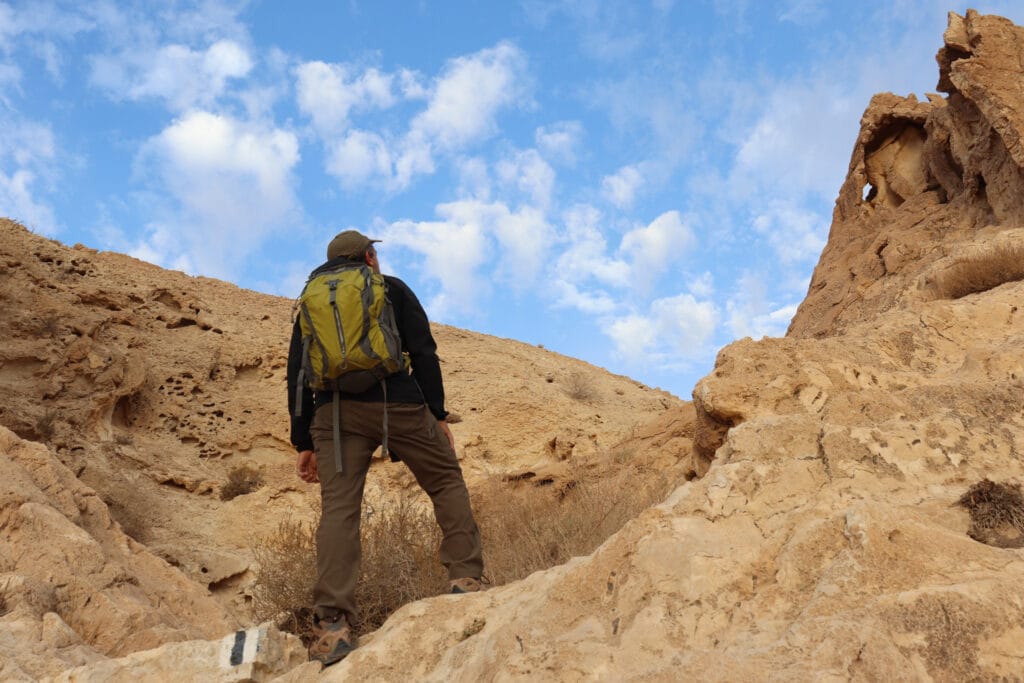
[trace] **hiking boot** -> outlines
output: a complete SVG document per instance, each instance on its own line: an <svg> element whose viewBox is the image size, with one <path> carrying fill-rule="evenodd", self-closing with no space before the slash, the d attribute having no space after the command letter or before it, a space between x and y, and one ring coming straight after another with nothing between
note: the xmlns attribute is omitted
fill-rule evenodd
<svg viewBox="0 0 1024 683"><path fill-rule="evenodd" d="M475 592L484 590L484 586L480 579L468 577L449 580L449 592L453 594L459 594Z"/></svg>
<svg viewBox="0 0 1024 683"><path fill-rule="evenodd" d="M325 666L329 666L341 660L355 649L355 640L352 636L346 617L342 615L333 621L314 619L313 634L316 639L309 649L309 659L319 661Z"/></svg>

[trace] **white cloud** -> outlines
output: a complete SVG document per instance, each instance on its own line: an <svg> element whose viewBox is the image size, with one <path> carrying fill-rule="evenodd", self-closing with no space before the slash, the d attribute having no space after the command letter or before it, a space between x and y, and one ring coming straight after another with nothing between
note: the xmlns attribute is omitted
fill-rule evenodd
<svg viewBox="0 0 1024 683"><path fill-rule="evenodd" d="M687 288L690 293L699 298L710 298L714 293L714 278L711 272L706 271L699 276L691 280Z"/></svg>
<svg viewBox="0 0 1024 683"><path fill-rule="evenodd" d="M399 71L398 77L399 87L404 98L409 100L426 99L429 97L429 89L423 84L422 77L418 72L408 69L403 69Z"/></svg>
<svg viewBox="0 0 1024 683"><path fill-rule="evenodd" d="M708 346L718 324L720 313L712 301L700 301L690 294L681 294L676 296L654 300L647 313L634 313L616 318L609 318L604 321L604 331L614 342L618 353L628 362L636 363L642 358L648 359L649 363L673 367L685 365L686 361L707 355L710 350Z"/></svg>
<svg viewBox="0 0 1024 683"><path fill-rule="evenodd" d="M856 138L857 122L867 100L853 97L847 87L839 85L842 81L776 88L763 108L763 114L750 130L738 150L734 170L729 183L735 193L740 196L766 188L776 197L802 197L809 193L821 199L831 199L844 178L852 141Z"/></svg>
<svg viewBox="0 0 1024 683"><path fill-rule="evenodd" d="M489 249L484 227L478 223L459 223L451 221L399 221L384 228L383 238L389 250L394 246L411 250L423 257L418 266L431 278L439 282L439 290L433 297L428 306L432 315L441 318L475 311L487 294L487 280L480 278L478 271L487 259Z"/></svg>
<svg viewBox="0 0 1024 683"><path fill-rule="evenodd" d="M21 169L8 176L0 169L0 215L8 216L45 235L54 235L57 231L56 220L51 208L39 202L34 198L32 185L36 179L35 175L30 171Z"/></svg>
<svg viewBox="0 0 1024 683"><path fill-rule="evenodd" d="M821 0L790 0L782 5L784 10L779 17L779 21L784 22L789 22L803 26L808 26L816 24L825 18L826 13Z"/></svg>
<svg viewBox="0 0 1024 683"><path fill-rule="evenodd" d="M5 93L9 90L20 91L22 72L18 67L12 64L0 63L0 103L5 103L9 108L10 106Z"/></svg>
<svg viewBox="0 0 1024 683"><path fill-rule="evenodd" d="M765 204L753 220L753 225L756 232L767 237L768 241L783 264L788 265L800 262L816 262L824 247L828 230L829 220L825 217L791 202L779 201L772 201Z"/></svg>
<svg viewBox="0 0 1024 683"><path fill-rule="evenodd" d="M368 70L358 77L351 76L347 66L308 63L298 70L298 91L300 108L311 117L328 150L328 172L339 178L344 188L353 189L360 185L380 183L389 191L403 191L418 176L435 172L437 154L454 154L498 132L497 117L502 109L519 103L523 96L526 64L524 54L512 44L503 42L494 47L450 60L442 73L428 90L422 83L419 75L407 69L398 73L398 87L404 98L427 98L426 108L412 118L404 135L387 131L365 130L354 136L344 131L349 113L356 108L382 108L396 103L395 77ZM527 193L544 192L543 168L537 163L522 177ZM356 162L370 161L367 167L355 167Z"/></svg>
<svg viewBox="0 0 1024 683"><path fill-rule="evenodd" d="M48 235L56 234L58 226L53 209L39 198L41 181L52 180L55 173L56 149L53 131L47 126L22 119L13 114L0 112L0 214L19 220L35 230Z"/></svg>
<svg viewBox="0 0 1024 683"><path fill-rule="evenodd" d="M602 192L606 199L620 209L631 208L637 193L646 182L636 165L630 165L622 168L614 174L603 178L602 183Z"/></svg>
<svg viewBox="0 0 1024 683"><path fill-rule="evenodd" d="M521 290L533 284L548 255L553 247L554 233L540 208L526 205L514 211L502 202L487 203L474 201L462 201L438 206L438 213L451 221L481 224L496 239L499 252L497 263L493 273L496 278L514 289Z"/></svg>
<svg viewBox="0 0 1024 683"><path fill-rule="evenodd" d="M766 286L765 279L768 275L748 272L739 278L732 296L726 304L729 327L733 338L751 337L757 339L765 336L776 337L784 336L789 323L796 311L798 303L791 303L781 306L765 299Z"/></svg>
<svg viewBox="0 0 1024 683"><path fill-rule="evenodd" d="M565 228L562 251L557 261L557 272L560 278L571 285L574 289L588 282L596 282L604 285L622 288L627 287L631 280L630 267L625 261L609 256L607 242L599 227L603 218L598 210L588 205L581 205L572 208L563 215Z"/></svg>
<svg viewBox="0 0 1024 683"><path fill-rule="evenodd" d="M393 91L395 77L370 67L359 74L353 73L352 68L344 64L329 64L319 61L303 63L296 70L296 93L300 111L310 116L317 131L324 136L340 133L348 126L349 113L353 110L386 109L398 101Z"/></svg>
<svg viewBox="0 0 1024 683"><path fill-rule="evenodd" d="M623 236L619 249L619 253L630 260L633 269L632 280L642 283L649 283L662 274L670 264L680 261L683 255L697 243L693 230L684 221L678 211L669 211L660 215L647 226L634 229Z"/></svg>
<svg viewBox="0 0 1024 683"><path fill-rule="evenodd" d="M540 271L545 264L545 256L552 247L555 237L542 211L535 207L525 206L513 211L504 203L469 199L437 205L436 212L440 221L399 221L384 227L388 247L397 246L419 254L418 267L439 284L439 290L430 307L442 311L442 315L462 315L477 311L491 283L499 283L513 291L522 291L535 285Z"/></svg>
<svg viewBox="0 0 1024 683"><path fill-rule="evenodd" d="M242 78L250 72L254 64L246 49L233 41L219 40L204 50L195 50L184 45L172 44L148 50L128 50L116 55L97 55L92 60L92 82L116 99L140 100L151 97L164 100L169 107L177 111L184 111L196 107L209 107L224 94L229 80Z"/></svg>
<svg viewBox="0 0 1024 683"><path fill-rule="evenodd" d="M169 241L165 234L172 229L164 226L158 231L152 229L147 243L163 256L161 263L178 262L184 257L201 273L226 277L275 230L283 230L296 210L292 171L299 158L297 138L292 132L263 126L197 110L180 118L146 143L141 160L150 164L162 184L181 206L175 238Z"/></svg>
<svg viewBox="0 0 1024 683"><path fill-rule="evenodd" d="M475 199L485 201L491 197L491 183L489 175L487 161L480 157L471 157L456 160L455 165L459 180L456 194L461 198Z"/></svg>
<svg viewBox="0 0 1024 683"><path fill-rule="evenodd" d="M392 174L388 179L387 187L391 190L398 191L405 189L415 176L433 173L436 167L431 143L423 134L417 131L411 131L397 146L397 156Z"/></svg>
<svg viewBox="0 0 1024 683"><path fill-rule="evenodd" d="M382 137L372 132L361 130L351 130L331 146L328 152L327 171L338 179L345 188L354 188L364 183L370 178L390 175L392 166L391 153L387 143Z"/></svg>
<svg viewBox="0 0 1024 683"><path fill-rule="evenodd" d="M553 308L573 308L587 314L594 315L607 315L612 313L618 306L617 302L608 294L601 290L595 290L588 292L581 291L576 285L563 279L558 279L553 282L555 298Z"/></svg>
<svg viewBox="0 0 1024 683"><path fill-rule="evenodd" d="M577 121L564 121L537 128L535 132L535 142L539 150L545 157L572 166L576 161L576 151L580 144L583 136L583 125Z"/></svg>
<svg viewBox="0 0 1024 683"><path fill-rule="evenodd" d="M452 59L435 85L426 110L416 116L411 125L412 131L421 133L440 149L459 149L470 143L489 136L497 130L496 117L501 108L517 103L523 95L523 79L526 67L525 55L511 43L503 42L492 48L485 49L471 55Z"/></svg>
<svg viewBox="0 0 1024 683"><path fill-rule="evenodd" d="M54 134L51 127L10 116L0 120L3 124L0 128L0 163L6 165L11 162L18 166L28 166L36 168L54 159L56 154Z"/></svg>
<svg viewBox="0 0 1024 683"><path fill-rule="evenodd" d="M505 185L513 187L527 196L532 204L542 207L546 207L550 205L555 178L555 174L552 168L540 155L537 151L532 149L517 152L510 157L499 161L496 169L498 177Z"/></svg>

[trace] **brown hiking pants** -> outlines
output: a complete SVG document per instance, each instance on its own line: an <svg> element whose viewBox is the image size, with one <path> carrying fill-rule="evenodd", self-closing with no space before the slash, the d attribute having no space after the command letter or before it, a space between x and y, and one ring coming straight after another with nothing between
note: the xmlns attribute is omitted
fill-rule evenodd
<svg viewBox="0 0 1024 683"><path fill-rule="evenodd" d="M317 533L318 578L314 591L314 606L318 617L331 619L343 611L351 621L355 611L355 590L360 571L361 548L360 541L361 505L366 477L373 451L381 444L384 404L341 400L340 419L342 473L336 475L332 405L327 403L317 410L310 428L314 445L321 488L322 515ZM480 535L471 511L468 492L457 459L437 421L425 405L388 404L388 449L406 464L433 503L435 517L442 531L440 558L451 579L481 576L483 565Z"/></svg>

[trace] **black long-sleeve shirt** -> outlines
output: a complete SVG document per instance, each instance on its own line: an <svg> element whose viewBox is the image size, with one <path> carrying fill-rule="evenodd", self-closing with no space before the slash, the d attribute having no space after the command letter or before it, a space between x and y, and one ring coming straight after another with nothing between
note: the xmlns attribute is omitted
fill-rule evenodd
<svg viewBox="0 0 1024 683"><path fill-rule="evenodd" d="M388 377L386 383L388 403L425 403L436 418L442 421L447 415L441 370L427 316L422 306L408 285L396 277L384 275L388 296L391 301L404 352L408 353L411 363L411 374L403 371ZM300 451L314 449L309 429L315 409L331 401L334 395L331 391L314 392L302 386L302 407L300 416L295 417L295 403L298 377L302 362L302 336L298 320L294 324L289 350L287 376L288 406L291 417L291 443ZM383 389L377 384L361 394L343 394L346 400L373 402L385 402Z"/></svg>

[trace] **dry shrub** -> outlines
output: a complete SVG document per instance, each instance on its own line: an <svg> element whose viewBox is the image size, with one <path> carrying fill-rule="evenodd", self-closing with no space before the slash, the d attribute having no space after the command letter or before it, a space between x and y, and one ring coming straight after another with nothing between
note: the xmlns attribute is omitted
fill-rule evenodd
<svg viewBox="0 0 1024 683"><path fill-rule="evenodd" d="M48 315L38 320L35 331L36 335L44 338L51 339L55 337L60 332L60 318L56 315Z"/></svg>
<svg viewBox="0 0 1024 683"><path fill-rule="evenodd" d="M264 484L264 476L260 470L250 465L246 464L234 468L229 473L227 481L221 490L220 497L222 501L229 501L238 496L250 493L256 490Z"/></svg>
<svg viewBox="0 0 1024 683"><path fill-rule="evenodd" d="M253 603L255 615L261 621L274 618L280 628L307 638L312 626L313 587L317 576L316 558L315 525L291 520L283 520L271 534L256 540L253 549L257 566L255 576Z"/></svg>
<svg viewBox="0 0 1024 683"><path fill-rule="evenodd" d="M107 505L110 515L120 525L123 532L138 543L146 544L150 541L150 536L148 523L141 512L144 508L129 503L125 504L117 501L108 501Z"/></svg>
<svg viewBox="0 0 1024 683"><path fill-rule="evenodd" d="M58 414L57 410L47 410L37 418L34 427L34 431L42 439L47 440L53 437L55 433Z"/></svg>
<svg viewBox="0 0 1024 683"><path fill-rule="evenodd" d="M1024 545L1024 498L1019 484L998 483L985 479L971 486L966 493L957 500L956 504L966 508L970 514L971 522L968 535L981 542L1006 547L1019 547Z"/></svg>
<svg viewBox="0 0 1024 683"><path fill-rule="evenodd" d="M2 617L9 613L9 608L7 602L6 595L0 592L0 617Z"/></svg>
<svg viewBox="0 0 1024 683"><path fill-rule="evenodd" d="M568 375L566 379L564 389L566 394L572 399L582 401L589 401L597 399L597 392L592 379L587 374L580 371L575 371Z"/></svg>
<svg viewBox="0 0 1024 683"><path fill-rule="evenodd" d="M406 603L444 592L447 582L447 575L439 561L438 552L441 535L431 510L416 503L411 496L405 495L380 505L364 518L362 529L362 569L357 591L358 614L354 626L361 633L372 631L382 625L389 615Z"/></svg>
<svg viewBox="0 0 1024 683"><path fill-rule="evenodd" d="M674 483L657 470L625 465L604 472L579 466L569 479L544 486L523 482L511 482L495 477L472 492L474 511L483 539L486 578L496 585L509 582L591 552L645 508L664 499ZM406 494L374 506L366 505L362 527L362 563L356 598L359 612L352 621L358 634L376 630L392 613L406 603L445 592L447 577L438 557L440 532L431 510L422 498ZM311 623L312 588L316 578L315 526L285 520L272 535L255 541L254 548L257 563L254 604L258 619L274 619L283 628L308 639Z"/></svg>
<svg viewBox="0 0 1024 683"><path fill-rule="evenodd" d="M359 634L375 630L396 610L407 603L441 593L446 587L447 577L438 559L439 530L431 512L407 495L372 508L368 506L361 526L362 548L361 574L356 591L358 610L352 625ZM282 628L307 638L311 627L312 590L317 576L315 525L285 521L269 536L257 541L254 547L257 564L254 604L257 617L261 619L276 618Z"/></svg>
<svg viewBox="0 0 1024 683"><path fill-rule="evenodd" d="M938 277L937 286L940 298L956 299L970 294L989 290L1002 284L1024 279L1024 245L1004 243L983 253L964 257L955 263Z"/></svg>
<svg viewBox="0 0 1024 683"><path fill-rule="evenodd" d="M527 482L515 483L493 479L474 497L477 502L476 516L482 532L487 576L497 585L523 578L536 571L564 563L572 557L590 554L603 542L646 508L663 500L674 484L658 472L637 467L622 467L602 473L578 466L570 479L560 485L540 486Z"/></svg>

